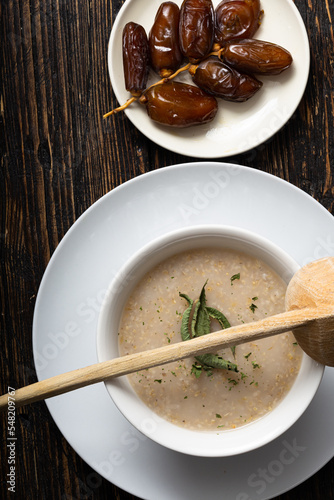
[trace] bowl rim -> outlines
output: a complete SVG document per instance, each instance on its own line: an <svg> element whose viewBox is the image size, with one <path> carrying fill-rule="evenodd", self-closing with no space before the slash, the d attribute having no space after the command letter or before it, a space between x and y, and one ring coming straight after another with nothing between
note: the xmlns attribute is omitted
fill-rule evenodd
<svg viewBox="0 0 334 500"><path fill-rule="evenodd" d="M241 454L258 448L277 438L290 428L301 416L309 405L316 393L322 379L324 367L310 358L304 352L300 370L290 390L280 403L269 413L249 424L232 430L208 431L196 431L180 427L167 421L148 408L135 392L126 376L108 380L103 383L113 402L126 419L140 432L162 446L189 455L205 457L223 457ZM169 256L179 252L172 249L197 241L203 247L213 246L203 243L203 238L211 237L239 244L243 242L243 252L247 246L250 254L260 252L262 260L272 267L286 270L286 274L280 274L287 283L300 267L293 258L273 242L254 232L234 226L205 224L180 228L158 237L142 247L125 262L111 281L102 304L98 320L96 342L98 361L105 361L110 358L110 346L111 338L106 337L110 320L115 321L113 311L117 311L119 319L121 315L119 303L124 304L132 289L148 270L166 258L162 255L169 252ZM307 384L302 384L303 378L307 378ZM298 389L303 388L302 394L298 393ZM117 337L113 343L118 345ZM225 244L225 248L231 247Z"/></svg>

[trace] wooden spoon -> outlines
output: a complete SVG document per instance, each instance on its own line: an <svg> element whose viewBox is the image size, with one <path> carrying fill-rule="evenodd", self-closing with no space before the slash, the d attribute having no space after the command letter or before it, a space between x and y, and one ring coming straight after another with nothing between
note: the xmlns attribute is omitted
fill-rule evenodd
<svg viewBox="0 0 334 500"><path fill-rule="evenodd" d="M288 286L286 294L286 312L258 321L233 327L186 341L139 353L132 354L82 368L41 381L19 389L15 391L15 408L112 378L211 351L213 349L225 348L271 336L288 331L293 330L297 341L305 353L319 363L334 367L334 257L328 257L311 263L300 269L293 277ZM6 411L9 396L6 394L0 397L0 412Z"/></svg>

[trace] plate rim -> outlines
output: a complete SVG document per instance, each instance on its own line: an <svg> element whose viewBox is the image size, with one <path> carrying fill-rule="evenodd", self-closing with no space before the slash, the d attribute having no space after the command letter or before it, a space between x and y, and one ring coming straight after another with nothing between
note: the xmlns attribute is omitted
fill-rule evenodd
<svg viewBox="0 0 334 500"><path fill-rule="evenodd" d="M313 203L325 214L332 220L333 216L320 203L305 192L284 179L277 177L272 174L246 166L224 162L207 161L209 162L194 162L180 163L168 166L139 175L129 180L113 189L104 195L94 203L80 216L63 237L53 254L43 276L37 296L34 313L33 324L33 351L35 360L36 334L36 328L37 306L40 295L43 291L43 284L47 279L47 273L50 262L54 260L66 242L71 236L72 232L79 226L78 222L83 223L85 219L94 209L94 207L106 200L117 190L125 189L131 183L145 181L146 178L153 176L158 176L162 173L172 171L176 169L184 169L189 168L189 165L194 168L206 168L207 164L219 167L228 168L236 168L242 171L246 171L252 175L257 175L269 178L273 181L281 183L290 189L298 191L300 195L308 199L309 202ZM72 444L71 437L61 428L54 415L49 401L45 401L48 407L51 415L61 433L67 440L78 455L86 462L99 474L111 482L110 478L106 477L101 472L96 470L89 460L84 457L82 453L78 451L76 446ZM125 485L116 480L112 480L112 483L127 491L132 492ZM289 491L315 473L313 471L309 476L289 487L284 491ZM324 466L331 458L329 458L326 462L319 466L318 470ZM36 367L36 372L39 379L38 369ZM132 491L133 494L137 495L136 491Z"/></svg>
<svg viewBox="0 0 334 500"><path fill-rule="evenodd" d="M246 145L244 141L240 142L243 146L233 151L228 151L216 153L208 154L208 148L202 148L206 151L196 151L196 155L192 154L191 149L184 150L182 147L166 147L166 136L168 139L168 129L165 135L165 129L161 126L164 135L158 141L153 137L153 133L148 133L145 127L139 127L136 119L133 119L131 109L125 109L123 112L135 128L147 138L159 146L181 155L193 158L198 158L202 160L209 159L228 158L245 153L255 148L268 141L284 127L289 121L299 106L304 94L309 79L310 69L310 47L309 40L305 24L299 11L293 0L280 0L286 2L294 14L300 28L303 45L305 54L303 79L302 84L298 85L297 96L294 104L290 109L288 113L281 121L277 127L273 127L271 131L263 139L259 139L254 143L249 143ZM124 14L136 0L126 0L118 12L114 20L110 34L108 43L107 56L108 74L114 96L119 104L123 104L119 99L119 95L116 89L114 73L112 63L113 59L112 54L114 46L114 40L117 36L117 31L121 24L121 19ZM160 134L159 129L158 127L158 135ZM143 115L145 119L147 115Z"/></svg>

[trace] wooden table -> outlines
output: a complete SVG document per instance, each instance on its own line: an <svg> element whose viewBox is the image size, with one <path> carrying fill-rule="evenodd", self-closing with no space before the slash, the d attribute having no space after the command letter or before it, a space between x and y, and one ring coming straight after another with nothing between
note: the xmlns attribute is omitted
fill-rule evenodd
<svg viewBox="0 0 334 500"><path fill-rule="evenodd" d="M82 213L109 190L142 173L172 164L197 160L172 153L146 139L122 113L106 121L102 119L103 112L116 105L108 75L107 60L107 44L115 16L124 2L120 0L65 0L5 0L0 3L1 21L1 139L2 158L0 174L1 210L1 263L2 275L0 289L1 305L1 393L6 392L8 384L17 387L34 382L36 378L33 360L31 331L36 296L41 279L51 256L64 235ZM306 92L297 110L285 127L266 143L249 152L223 160L242 164L271 173L290 182L310 194L332 213L334 209L333 166L333 24L334 9L332 0L295 0L306 25L311 45L311 70ZM132 495L120 490L99 476L76 454L61 434L43 403L17 410L16 430L18 438L16 499L135 499ZM276 497L281 500L304 499L334 499L334 461L332 460L321 470L294 490ZM3 427L1 498L7 498L6 475L8 471L5 448L6 424Z"/></svg>

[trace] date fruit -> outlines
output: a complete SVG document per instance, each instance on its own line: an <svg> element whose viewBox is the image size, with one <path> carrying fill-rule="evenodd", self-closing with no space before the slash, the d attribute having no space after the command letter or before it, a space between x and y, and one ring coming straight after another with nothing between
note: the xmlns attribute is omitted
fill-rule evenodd
<svg viewBox="0 0 334 500"><path fill-rule="evenodd" d="M234 39L252 38L259 27L263 13L260 9L260 0L222 0L215 10L215 41L222 46L227 40Z"/></svg>
<svg viewBox="0 0 334 500"><path fill-rule="evenodd" d="M173 2L163 2L158 10L153 25L149 34L149 41L151 65L154 70L163 78L168 77L181 65L183 58L179 45L179 21L180 11L178 6Z"/></svg>
<svg viewBox="0 0 334 500"><path fill-rule="evenodd" d="M130 91L133 96L139 96L145 90L148 78L149 66L149 48L148 39L144 28L140 25L133 22L128 22L123 29L122 41L123 57L123 66L126 91Z"/></svg>
<svg viewBox="0 0 334 500"><path fill-rule="evenodd" d="M214 39L214 8L211 0L184 0L181 6L180 15L179 35L181 52L193 63L197 62L207 56L211 50Z"/></svg>
<svg viewBox="0 0 334 500"><path fill-rule="evenodd" d="M293 61L292 56L289 51L280 46L273 43L254 39L244 39L237 41L233 40L226 43L221 51L219 56L223 62L241 71L266 75L271 75L278 74L290 67Z"/></svg>
<svg viewBox="0 0 334 500"><path fill-rule="evenodd" d="M161 124L169 126L182 128L209 122L214 119L218 109L218 104L216 98L209 95L197 87L187 84L179 82L170 81L168 82L155 85L148 89L140 98L140 102L146 105L146 109L148 114L151 119Z"/></svg>
<svg viewBox="0 0 334 500"><path fill-rule="evenodd" d="M244 102L253 96L263 85L259 80L247 74L243 74L221 62L217 57L210 57L198 63L198 66L191 66L189 71L193 78L194 83L203 90L215 96L229 101L240 102Z"/></svg>

